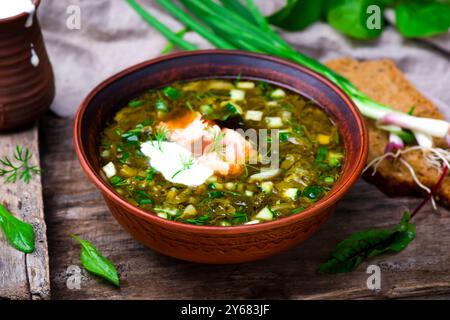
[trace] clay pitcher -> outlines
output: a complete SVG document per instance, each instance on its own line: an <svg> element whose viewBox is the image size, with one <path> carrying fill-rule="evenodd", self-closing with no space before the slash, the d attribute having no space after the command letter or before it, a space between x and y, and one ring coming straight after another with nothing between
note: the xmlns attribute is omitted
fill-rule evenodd
<svg viewBox="0 0 450 320"><path fill-rule="evenodd" d="M24 127L33 123L49 108L55 93L54 77L51 65L45 47L40 27L35 12L25 12L8 18L0 19L0 131L12 130ZM41 0L34 0L35 8L39 6Z"/></svg>

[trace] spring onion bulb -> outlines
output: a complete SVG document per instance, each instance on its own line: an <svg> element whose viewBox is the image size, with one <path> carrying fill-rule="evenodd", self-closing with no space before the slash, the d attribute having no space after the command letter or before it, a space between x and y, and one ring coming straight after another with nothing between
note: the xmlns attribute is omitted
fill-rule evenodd
<svg viewBox="0 0 450 320"><path fill-rule="evenodd" d="M385 153L387 153L398 150L403 149L405 145L404 144L403 140L397 135L394 133L390 133L389 136L389 141L385 149Z"/></svg>
<svg viewBox="0 0 450 320"><path fill-rule="evenodd" d="M411 116L404 114L396 112L391 112L382 117L379 121L383 124L390 125L395 125L403 128L421 132L435 137L444 138L447 134L449 128L449 124L447 121L427 118L422 118Z"/></svg>

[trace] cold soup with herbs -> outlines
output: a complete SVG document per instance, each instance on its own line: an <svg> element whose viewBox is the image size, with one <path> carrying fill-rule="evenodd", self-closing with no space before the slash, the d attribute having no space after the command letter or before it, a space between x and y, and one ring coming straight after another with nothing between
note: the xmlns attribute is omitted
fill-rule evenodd
<svg viewBox="0 0 450 320"><path fill-rule="evenodd" d="M327 194L339 177L344 153L338 129L328 115L315 103L297 94L264 82L220 80L204 80L178 83L161 89L150 90L130 101L118 111L102 133L99 153L103 176L117 192L129 202L162 218L196 225L227 226L262 223L301 212Z"/></svg>

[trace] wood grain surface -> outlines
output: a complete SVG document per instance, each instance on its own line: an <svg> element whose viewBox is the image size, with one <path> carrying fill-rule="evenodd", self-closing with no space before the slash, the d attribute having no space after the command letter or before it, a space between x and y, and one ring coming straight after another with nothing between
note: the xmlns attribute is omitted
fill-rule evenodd
<svg viewBox="0 0 450 320"><path fill-rule="evenodd" d="M36 249L32 254L24 254L11 247L6 241L4 235L0 231L0 299L46 299L50 298L49 266L45 224L44 219L41 180L40 176L34 176L30 183L26 184L22 181L12 184L2 184L4 179L0 178L0 201L5 202L11 212L17 217L33 225L35 233ZM15 146L19 145L29 149L33 156L29 164L39 165L38 130L36 126L20 133L0 134L0 157L8 156L12 161Z"/></svg>
<svg viewBox="0 0 450 320"><path fill-rule="evenodd" d="M78 163L72 145L72 120L48 116L42 121L41 129L44 195L49 238L52 296L59 299L191 299L334 299L411 298L449 297L450 290L450 212L441 208L434 212L429 204L414 219L417 231L416 239L406 250L396 255L385 255L362 264L354 273L335 275L318 275L314 272L318 265L327 259L331 249L341 240L353 232L376 227L391 227L398 222L404 210L413 209L420 200L412 198L388 198L375 187L360 179L339 204L336 214L317 234L301 245L267 260L237 265L213 266L188 263L163 256L139 244L116 223L106 207L100 194L85 176ZM116 289L82 270L80 289L71 289L67 285L76 270L76 266L80 267L79 248L68 236L73 233L91 241L118 266L121 279L121 289ZM367 288L367 266L374 263L381 267L381 290L375 293Z"/></svg>

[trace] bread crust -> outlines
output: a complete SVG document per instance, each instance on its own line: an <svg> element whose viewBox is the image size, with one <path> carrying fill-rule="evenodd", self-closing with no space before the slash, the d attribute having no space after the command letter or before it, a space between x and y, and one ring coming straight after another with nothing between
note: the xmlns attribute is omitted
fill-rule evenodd
<svg viewBox="0 0 450 320"><path fill-rule="evenodd" d="M441 119L445 118L435 106L410 83L391 60L383 60L359 62L352 59L345 58L328 61L327 66L348 79L369 97L376 101L406 113L414 106L414 116ZM373 183L389 196L403 196L407 195L424 196L424 190L417 186L405 165L399 161L385 160L377 167L377 172L374 176L370 169L364 174L364 178ZM424 185L431 187L435 185L440 177L437 170L428 166L425 161L420 150L408 152L402 156L414 169L418 178ZM374 121L366 120L368 126L370 146L369 145L368 163L377 157L383 154L388 141L388 133L376 128ZM436 199L442 204L449 207L450 201L450 179L447 175L438 193ZM447 149L444 139L434 139L435 145Z"/></svg>

